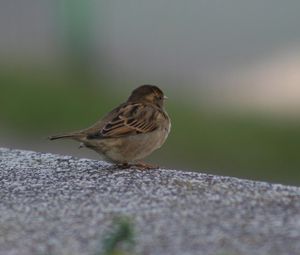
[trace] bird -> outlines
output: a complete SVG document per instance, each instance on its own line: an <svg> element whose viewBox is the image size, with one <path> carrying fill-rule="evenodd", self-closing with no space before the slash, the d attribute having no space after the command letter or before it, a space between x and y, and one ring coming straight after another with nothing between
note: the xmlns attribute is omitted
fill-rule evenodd
<svg viewBox="0 0 300 255"><path fill-rule="evenodd" d="M62 139L72 139L80 142L80 147L85 147L96 151L104 160L115 164L124 168L128 168L134 166L147 169L151 168L155 168L155 166L141 162L140 161L162 146L165 142L171 130L171 121L169 116L164 107L164 103L167 98L161 89L154 85L142 85L134 89L126 101L112 110L100 120L88 128L82 130L59 135L47 137L51 140Z"/></svg>

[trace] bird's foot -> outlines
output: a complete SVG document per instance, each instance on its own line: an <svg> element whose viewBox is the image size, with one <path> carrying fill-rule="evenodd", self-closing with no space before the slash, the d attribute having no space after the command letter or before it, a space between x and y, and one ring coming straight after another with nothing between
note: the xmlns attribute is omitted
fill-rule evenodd
<svg viewBox="0 0 300 255"><path fill-rule="evenodd" d="M158 165L154 165L142 162L138 162L136 163L131 163L133 164L125 163L116 164L116 167L120 169L139 168L137 169L141 170L145 170L156 169L160 167Z"/></svg>
<svg viewBox="0 0 300 255"><path fill-rule="evenodd" d="M141 170L145 170L156 169L160 167L157 165L153 165L148 163L142 162L138 162L131 165L134 167L140 168L138 169Z"/></svg>
<svg viewBox="0 0 300 255"><path fill-rule="evenodd" d="M128 169L132 166L130 164L126 163L118 163L120 164L116 164L117 169L118 168L124 169Z"/></svg>

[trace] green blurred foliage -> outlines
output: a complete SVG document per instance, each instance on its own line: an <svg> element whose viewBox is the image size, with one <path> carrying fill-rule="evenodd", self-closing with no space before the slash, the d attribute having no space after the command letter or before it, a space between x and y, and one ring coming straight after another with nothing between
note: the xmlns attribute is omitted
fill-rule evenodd
<svg viewBox="0 0 300 255"><path fill-rule="evenodd" d="M211 173L292 184L300 184L300 159L299 155L300 141L300 122L291 122L268 118L262 115L248 114L236 114L224 111L213 110L197 105L186 105L186 99L179 96L170 98L167 102L166 107L172 119L172 130L169 138L163 148L156 152L150 157L150 161L169 167L180 168ZM6 71L0 74L1 91L0 96L0 115L1 127L22 136L27 136L34 140L41 135L74 130L84 128L92 124L107 112L120 103L129 95L130 89L110 87L110 83L106 81L97 82L97 86L85 86L79 78L72 79L63 75L49 72L31 72L19 73Z"/></svg>
<svg viewBox="0 0 300 255"><path fill-rule="evenodd" d="M133 249L134 245L134 229L133 224L129 218L125 217L114 218L113 224L109 233L106 234L104 240L102 241L103 249L103 253L98 254L107 255L132 255L134 254L130 251Z"/></svg>

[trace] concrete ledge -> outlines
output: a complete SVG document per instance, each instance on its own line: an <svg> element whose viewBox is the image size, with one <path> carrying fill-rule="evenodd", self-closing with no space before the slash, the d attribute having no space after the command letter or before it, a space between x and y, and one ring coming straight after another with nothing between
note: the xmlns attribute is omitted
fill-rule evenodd
<svg viewBox="0 0 300 255"><path fill-rule="evenodd" d="M101 254L103 247L101 241L111 226L115 216L129 216L134 224L136 244L132 253L136 254L163 255L194 255L242 254L247 255L300 255L300 188L196 173L162 169L142 171L133 169L119 170L104 162L28 151L12 150L1 148L0 156L0 255L27 255L37 254L70 255Z"/></svg>

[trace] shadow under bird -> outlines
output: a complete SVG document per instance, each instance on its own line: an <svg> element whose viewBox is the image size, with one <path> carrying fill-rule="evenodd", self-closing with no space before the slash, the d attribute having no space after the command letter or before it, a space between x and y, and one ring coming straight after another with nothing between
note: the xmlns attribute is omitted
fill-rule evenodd
<svg viewBox="0 0 300 255"><path fill-rule="evenodd" d="M143 85L133 90L126 102L118 106L89 128L65 134L50 136L49 139L53 140L65 138L73 139L80 142L82 146L92 149L101 155L105 160L128 167L132 164L138 166L146 168L153 167L144 163L136 163L140 160L151 154L155 150L161 147L167 139L171 126L170 118L164 108L164 100L167 98L162 91L157 86L151 85Z"/></svg>

